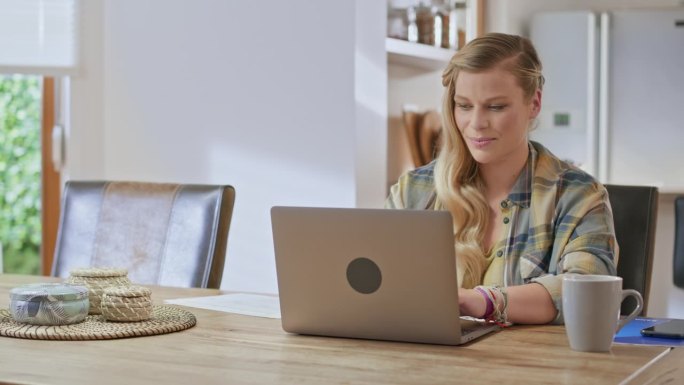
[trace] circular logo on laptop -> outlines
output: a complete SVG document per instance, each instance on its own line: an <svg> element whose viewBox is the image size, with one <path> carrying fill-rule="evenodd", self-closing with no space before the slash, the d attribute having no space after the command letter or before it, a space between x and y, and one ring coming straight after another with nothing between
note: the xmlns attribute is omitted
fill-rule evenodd
<svg viewBox="0 0 684 385"><path fill-rule="evenodd" d="M378 290L381 284L382 278L380 268L371 260L367 258L356 258L348 264L346 275L348 281L352 288L358 292L364 294L370 294Z"/></svg>

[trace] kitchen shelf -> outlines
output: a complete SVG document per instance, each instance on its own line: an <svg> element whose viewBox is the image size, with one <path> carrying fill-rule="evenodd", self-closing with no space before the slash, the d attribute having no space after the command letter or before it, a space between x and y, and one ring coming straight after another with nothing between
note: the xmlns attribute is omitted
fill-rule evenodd
<svg viewBox="0 0 684 385"><path fill-rule="evenodd" d="M386 38L386 48L389 63L403 65L417 68L429 71L443 70L455 52L454 50L446 49L423 44L415 43L393 38Z"/></svg>

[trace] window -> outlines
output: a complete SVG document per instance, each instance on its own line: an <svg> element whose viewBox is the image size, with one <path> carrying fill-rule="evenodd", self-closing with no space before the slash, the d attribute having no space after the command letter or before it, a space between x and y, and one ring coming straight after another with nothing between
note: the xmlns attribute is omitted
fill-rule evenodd
<svg viewBox="0 0 684 385"><path fill-rule="evenodd" d="M2 249L4 271L9 273L38 274L41 266L41 126L42 95L41 77L26 75L0 75L0 219L0 242Z"/></svg>
<svg viewBox="0 0 684 385"><path fill-rule="evenodd" d="M78 52L80 13L80 0L0 0L0 99L0 179L0 193L0 241L4 250L4 271L25 273L40 273L40 252L46 262L41 270L43 274L49 273L59 213L59 195L60 187L59 174L55 172L48 161L51 157L51 132L55 118L55 95L56 83L53 79L42 76L69 76L76 73L78 66Z"/></svg>

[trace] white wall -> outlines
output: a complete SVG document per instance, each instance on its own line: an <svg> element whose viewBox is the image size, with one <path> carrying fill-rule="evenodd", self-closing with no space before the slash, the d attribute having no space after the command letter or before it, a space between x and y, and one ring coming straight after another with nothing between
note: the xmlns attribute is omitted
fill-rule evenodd
<svg viewBox="0 0 684 385"><path fill-rule="evenodd" d="M236 202L228 243L227 263L222 286L227 289L261 292L277 292L269 211L272 205L338 206L381 206L385 196L386 152L386 84L384 49L377 50L375 45L384 43L384 26L355 21L361 17L384 17L384 2L282 1L168 0L141 1L132 0L89 0L85 6L83 71L72 80L68 175L73 179L98 178L173 182L231 184L236 188ZM358 47L359 33L368 34L366 44ZM374 75L382 78L365 87Z"/></svg>
<svg viewBox="0 0 684 385"><path fill-rule="evenodd" d="M382 207L387 191L384 181L387 179L388 145L387 116L388 78L387 55L385 51L386 17L386 0L356 0L355 68L356 132L356 143L357 207Z"/></svg>
<svg viewBox="0 0 684 385"><path fill-rule="evenodd" d="M84 17L81 18L80 52L80 60L78 74L68 79L63 88L61 122L65 127L67 142L65 149L65 168L62 172L62 179L91 179L104 178L104 137L103 67L104 61L103 52L103 26L104 20L102 0L94 0L80 2Z"/></svg>

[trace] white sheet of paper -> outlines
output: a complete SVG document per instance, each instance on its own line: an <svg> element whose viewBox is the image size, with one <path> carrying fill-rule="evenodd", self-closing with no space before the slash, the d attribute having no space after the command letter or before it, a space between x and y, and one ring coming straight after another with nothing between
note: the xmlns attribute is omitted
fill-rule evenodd
<svg viewBox="0 0 684 385"><path fill-rule="evenodd" d="M280 311L279 300L277 296L262 295L256 294L233 293L228 294L213 296L182 298L166 300L165 303L205 309L268 318L280 318Z"/></svg>

